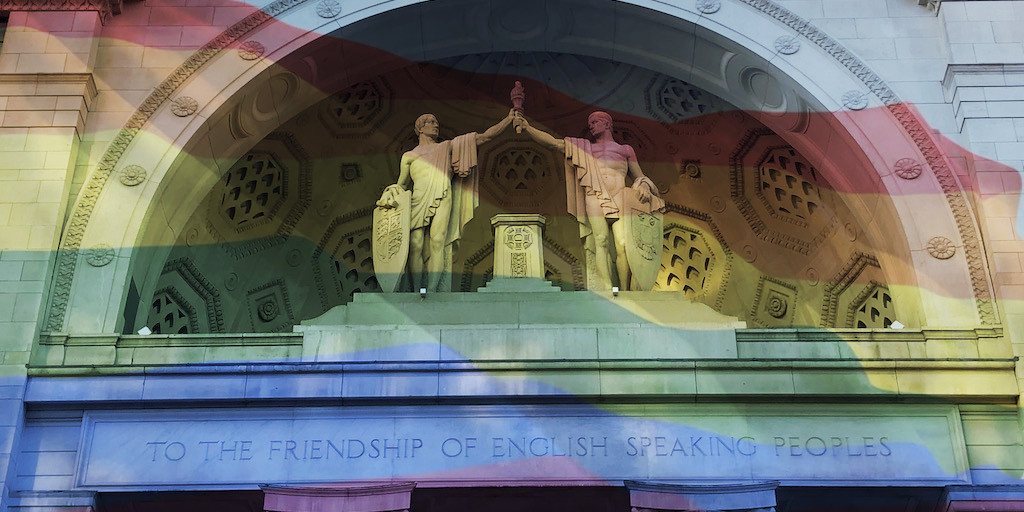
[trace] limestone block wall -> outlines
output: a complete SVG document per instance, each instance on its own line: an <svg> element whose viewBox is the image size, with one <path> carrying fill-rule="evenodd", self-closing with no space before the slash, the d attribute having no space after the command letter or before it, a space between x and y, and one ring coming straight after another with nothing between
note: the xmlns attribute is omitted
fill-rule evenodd
<svg viewBox="0 0 1024 512"><path fill-rule="evenodd" d="M21 425L25 368L33 342L38 334L38 325L49 284L49 277L69 197L71 178L78 164L79 143L90 105L96 94L95 84L90 73L96 55L97 37L101 27L97 12L16 12L11 14L5 40L0 52L0 210L0 480L0 493L6 493L6 476L17 472L10 464L10 452Z"/></svg>
<svg viewBox="0 0 1024 512"><path fill-rule="evenodd" d="M25 368L33 341L37 338L56 248L69 206L76 201L82 184L120 129L158 84L198 48L251 12L254 8L206 0L149 0L125 3L122 12L105 20L98 12L13 12L0 53L0 266L0 432L0 480L8 473L9 453L20 424ZM847 46L894 88L904 101L910 102L945 139L960 166L965 187L974 190L1002 314L1018 355L1024 354L1024 249L1017 213L1020 208L1020 172L1024 172L1024 1L943 1L937 13L913 0L776 0ZM983 461L989 452L996 458L1019 453L1021 438L989 435L983 430L995 422L1006 422L1006 415L986 409L974 415L976 428L967 430L968 442Z"/></svg>
<svg viewBox="0 0 1024 512"><path fill-rule="evenodd" d="M1021 175L1024 170L1024 1L941 1L937 8L903 0L782 0L778 2L819 26L859 56L898 93L903 101L912 103L937 133L957 168L964 187L971 191L977 208L1003 319L1017 355L1024 354L1024 238L1019 220ZM1024 366L1019 366L1018 375L1024 375Z"/></svg>

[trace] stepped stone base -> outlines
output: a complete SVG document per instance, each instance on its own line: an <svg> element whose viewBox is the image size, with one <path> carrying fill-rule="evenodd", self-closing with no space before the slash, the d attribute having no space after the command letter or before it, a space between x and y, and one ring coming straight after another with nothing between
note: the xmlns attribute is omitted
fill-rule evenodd
<svg viewBox="0 0 1024 512"><path fill-rule="evenodd" d="M356 359L397 360L471 359L480 360L736 358L736 329L745 327L745 323L716 312L706 305L687 300L680 292L621 292L617 297L608 292L574 292L546 293L507 291L489 291L485 293L436 293L421 297L417 294L357 294L351 304L335 307L320 317L305 321L295 329L305 335L304 359L320 361Z"/></svg>

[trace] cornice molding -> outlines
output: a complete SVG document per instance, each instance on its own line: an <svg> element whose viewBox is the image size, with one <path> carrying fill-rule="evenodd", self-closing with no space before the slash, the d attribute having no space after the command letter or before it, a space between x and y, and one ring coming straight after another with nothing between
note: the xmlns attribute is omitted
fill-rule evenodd
<svg viewBox="0 0 1024 512"><path fill-rule="evenodd" d="M0 0L0 11L93 11L98 12L102 23L106 23L113 15L122 13L123 0Z"/></svg>

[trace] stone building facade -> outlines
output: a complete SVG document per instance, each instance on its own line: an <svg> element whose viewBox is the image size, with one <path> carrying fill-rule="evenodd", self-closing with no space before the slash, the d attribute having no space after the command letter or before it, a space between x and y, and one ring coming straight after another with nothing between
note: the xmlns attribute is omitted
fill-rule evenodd
<svg viewBox="0 0 1024 512"><path fill-rule="evenodd" d="M1018 222L1024 166L1024 1L978 0L432 0L281 0L263 5L221 0L75 1L3 0L7 21L0 57L0 510L442 510L455 508L645 510L1024 510L1024 422L1020 405L1024 348L1024 232ZM587 262L575 220L566 214L564 158L510 129L478 150L479 205L452 257L452 293L381 293L373 265L373 207L382 190L398 178L400 155L417 145L411 124L424 111L437 115L442 139L490 126L509 113L509 90L516 79L525 84L530 123L560 137L583 137L591 110L611 112L616 140L634 147L640 165L667 202L657 283L653 292L587 291ZM501 213L542 214L543 288L487 289L501 245L488 220Z"/></svg>

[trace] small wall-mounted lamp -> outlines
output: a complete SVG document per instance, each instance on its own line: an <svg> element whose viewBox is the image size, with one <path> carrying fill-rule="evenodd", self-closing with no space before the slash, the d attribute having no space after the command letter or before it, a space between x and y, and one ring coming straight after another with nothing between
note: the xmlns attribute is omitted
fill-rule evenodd
<svg viewBox="0 0 1024 512"><path fill-rule="evenodd" d="M619 287L615 286L613 286L612 289L612 294L615 298L616 297L619 295Z"/></svg>
<svg viewBox="0 0 1024 512"><path fill-rule="evenodd" d="M421 298L425 298L427 294L427 290L424 286L419 289L419 293Z"/></svg>

